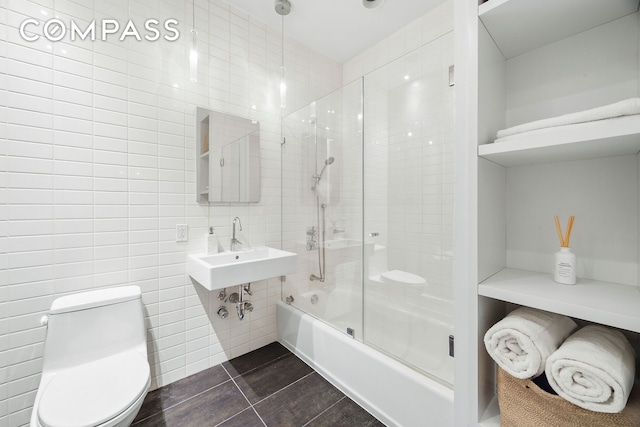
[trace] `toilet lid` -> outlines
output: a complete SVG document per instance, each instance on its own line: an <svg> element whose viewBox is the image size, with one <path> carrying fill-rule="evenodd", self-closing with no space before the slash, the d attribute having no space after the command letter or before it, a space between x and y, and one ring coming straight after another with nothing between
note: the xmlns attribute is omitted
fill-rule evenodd
<svg viewBox="0 0 640 427"><path fill-rule="evenodd" d="M122 413L147 391L150 375L149 363L140 353L132 351L112 356L62 371L56 374L46 386L39 401L38 418L43 427L93 427L108 421Z"/></svg>
<svg viewBox="0 0 640 427"><path fill-rule="evenodd" d="M397 270L393 270L381 274L383 281L388 282L405 284L412 285L422 285L426 283L425 279L417 275L408 272Z"/></svg>

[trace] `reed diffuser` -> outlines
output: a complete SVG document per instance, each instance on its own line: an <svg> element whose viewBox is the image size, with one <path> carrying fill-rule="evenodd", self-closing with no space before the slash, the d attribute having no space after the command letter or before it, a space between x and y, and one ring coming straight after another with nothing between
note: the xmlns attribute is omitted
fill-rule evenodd
<svg viewBox="0 0 640 427"><path fill-rule="evenodd" d="M556 229L560 243L560 250L555 253L555 264L554 281L561 284L567 284L572 285L576 283L576 255L570 251L570 239L575 217L571 215L569 218L566 233L563 235L558 216L554 214Z"/></svg>

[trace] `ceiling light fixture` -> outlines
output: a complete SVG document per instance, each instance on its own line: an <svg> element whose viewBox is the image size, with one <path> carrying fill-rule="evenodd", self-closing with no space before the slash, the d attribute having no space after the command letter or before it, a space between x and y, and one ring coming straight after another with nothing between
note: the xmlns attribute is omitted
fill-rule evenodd
<svg viewBox="0 0 640 427"><path fill-rule="evenodd" d="M190 77L191 82L197 82L198 72L198 63L197 40L197 32L195 28L195 0L192 3L193 7L192 22L192 27L191 31L192 37L189 55Z"/></svg>
<svg viewBox="0 0 640 427"><path fill-rule="evenodd" d="M279 88L280 92L280 108L282 109L286 108L286 93L287 89L285 75L286 71L284 59L284 17L290 13L291 9L291 3L287 0L276 0L275 9L278 14L282 16L281 43L281 72Z"/></svg>

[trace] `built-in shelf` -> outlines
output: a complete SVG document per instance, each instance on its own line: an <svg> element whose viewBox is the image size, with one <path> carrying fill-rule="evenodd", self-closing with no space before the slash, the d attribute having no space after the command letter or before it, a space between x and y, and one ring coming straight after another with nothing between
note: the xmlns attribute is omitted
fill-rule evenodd
<svg viewBox="0 0 640 427"><path fill-rule="evenodd" d="M515 304L566 315L575 319L621 329L635 342L640 334L640 286L630 279L623 284L580 278L574 286L555 283L549 267L549 273L507 268L511 248L517 247L519 255L537 252L536 242L527 238L534 228L523 229L522 224L533 227L531 220L548 215L549 210L593 217L620 217L613 225L595 224L584 236L595 260L604 260L610 254L597 241L600 235L622 235L620 247L635 254L638 243L637 218L633 216L638 199L638 161L640 150L640 115L544 128L495 140L498 129L592 109L636 96L640 69L632 54L638 46L638 9L640 0L488 0L477 6L478 23L457 14L462 40L472 40L477 49L468 56L471 89L459 102L460 112L469 105L471 121L463 124L462 139L468 134L478 145L479 163L472 168L471 189L464 202L470 207L471 227L461 226L462 239L470 236L472 243L468 265L460 266L485 279L487 270L498 272L477 285L477 301L463 296L461 302L474 308L461 314L463 319L469 312L474 326L466 338L477 339L477 346L462 354L462 367L470 366L467 378L477 379L477 385L459 382L455 397L478 405L478 411L471 411L471 421L464 420L464 425L500 427L500 410L496 394L495 363L484 347L481 336ZM585 175L569 177L572 193L567 197L549 187L548 182L560 182L573 170ZM611 180L600 180L594 185L586 179L592 166ZM627 46L630 51L619 57L605 55L612 46ZM519 195L532 202L522 210L513 209ZM520 266L537 267L539 259L522 260ZM465 12L475 18L476 2ZM604 158L628 156L609 162ZM629 168L622 172L618 167L623 163ZM606 203L612 199L629 203ZM608 276L597 276L607 280L618 280Z"/></svg>
<svg viewBox="0 0 640 427"><path fill-rule="evenodd" d="M500 0L489 0L479 6L479 17L500 50L507 59L511 58L534 49L565 38L637 11L639 2L638 0Z"/></svg>
<svg viewBox="0 0 640 427"><path fill-rule="evenodd" d="M619 156L640 153L640 116L634 115L571 125L547 128L511 136L500 142L480 145L477 152L480 156L506 167L564 161Z"/></svg>
<svg viewBox="0 0 640 427"><path fill-rule="evenodd" d="M484 427L500 427L500 412L498 400L497 396L495 396L490 403L483 413L480 420L479 426Z"/></svg>
<svg viewBox="0 0 640 427"><path fill-rule="evenodd" d="M196 108L196 153L198 160L196 162L196 174L197 202L204 203L209 202L210 168L209 156L210 150L210 111L200 108Z"/></svg>
<svg viewBox="0 0 640 427"><path fill-rule="evenodd" d="M478 288L478 293L483 296L517 304L549 311L601 324L640 333L640 287L579 278L576 285L562 285L554 282L551 274L516 269L506 268L482 282Z"/></svg>

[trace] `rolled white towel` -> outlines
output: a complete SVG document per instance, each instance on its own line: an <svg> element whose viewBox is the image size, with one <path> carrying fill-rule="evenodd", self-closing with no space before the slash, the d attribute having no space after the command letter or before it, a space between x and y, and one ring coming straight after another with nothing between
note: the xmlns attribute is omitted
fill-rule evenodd
<svg viewBox="0 0 640 427"><path fill-rule="evenodd" d="M501 130L497 132L497 143L502 138L513 135L530 131L547 128L607 119L628 115L633 115L640 114L640 98L632 98L625 100L599 107L582 111L526 123Z"/></svg>
<svg viewBox="0 0 640 427"><path fill-rule="evenodd" d="M511 312L503 319L491 327L484 336L484 343L489 354L501 368L513 376L521 379L534 377L543 374L547 358L577 326L573 320L566 316L526 307L521 307Z"/></svg>
<svg viewBox="0 0 640 427"><path fill-rule="evenodd" d="M609 413L618 413L624 409L634 384L635 368L635 352L623 334L616 330L598 325L590 325L581 329L571 336L547 359L545 372L551 387L562 397L574 404L588 410Z"/></svg>

